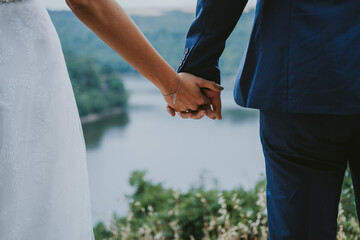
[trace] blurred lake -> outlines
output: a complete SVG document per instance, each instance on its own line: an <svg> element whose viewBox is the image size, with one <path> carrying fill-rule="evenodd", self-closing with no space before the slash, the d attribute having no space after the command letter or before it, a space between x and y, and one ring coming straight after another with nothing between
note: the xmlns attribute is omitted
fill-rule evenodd
<svg viewBox="0 0 360 240"><path fill-rule="evenodd" d="M129 109L127 114L110 118L83 126L87 147L88 165L94 224L100 221L109 223L114 212L119 216L125 215L128 210L128 203L125 194L131 194L133 190L128 183L128 179L131 173L136 170L147 170L147 178L155 182L162 182L165 187L169 187L184 191L202 181L210 188L215 187L228 190L241 186L247 189L251 188L256 182L264 177L265 168L259 136L258 112L254 110L246 110L236 105L233 99L233 88L235 77L225 77L222 84L225 88L222 95L223 103L223 121L216 121L205 119L198 121L173 118L165 111L165 103L161 95L153 85L140 76L136 75L123 76L126 88L130 91Z"/></svg>

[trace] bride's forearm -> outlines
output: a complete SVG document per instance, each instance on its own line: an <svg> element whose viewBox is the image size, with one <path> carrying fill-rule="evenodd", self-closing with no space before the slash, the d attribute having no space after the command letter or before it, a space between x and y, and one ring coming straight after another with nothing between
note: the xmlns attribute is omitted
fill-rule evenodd
<svg viewBox="0 0 360 240"><path fill-rule="evenodd" d="M144 76L152 82L165 94L173 93L178 87L179 79L175 71L168 65L147 40L131 19L117 3L113 0L65 0L76 16L96 34L130 64Z"/></svg>

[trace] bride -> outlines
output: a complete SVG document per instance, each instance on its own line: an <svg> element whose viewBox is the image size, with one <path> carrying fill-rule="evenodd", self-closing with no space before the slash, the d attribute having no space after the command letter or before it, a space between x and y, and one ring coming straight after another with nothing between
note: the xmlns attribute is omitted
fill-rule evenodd
<svg viewBox="0 0 360 240"><path fill-rule="evenodd" d="M84 139L76 105L58 37L43 4L38 0L0 0L0 240L93 240L92 224ZM188 74L177 74L157 53L129 18L114 0L68 0L68 5L79 18L112 48L155 85L160 90L169 106L179 112L183 111L203 109L200 115L216 118L211 108L212 99L204 95L200 88L206 88L219 93L223 88L213 83Z"/></svg>

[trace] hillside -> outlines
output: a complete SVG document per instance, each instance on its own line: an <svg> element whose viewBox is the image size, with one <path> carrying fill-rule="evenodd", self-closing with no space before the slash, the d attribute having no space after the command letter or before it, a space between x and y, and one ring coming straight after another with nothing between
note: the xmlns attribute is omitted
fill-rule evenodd
<svg viewBox="0 0 360 240"><path fill-rule="evenodd" d="M94 34L81 23L71 12L63 11L49 11L50 15L52 19L60 37L64 51L73 53L82 56L92 57L97 60L101 64L118 72L125 73L134 72L134 70L126 63L113 51L108 47ZM172 67L176 69L179 63L183 51L186 34L189 27L194 18L194 14L177 11L166 12L160 16L132 16L133 19L146 36L164 58L169 62ZM222 73L228 75L236 74L242 55L248 41L253 20L254 14L254 10L243 14L240 21L228 42L226 50L222 56L221 63ZM119 26L120 31L122 26Z"/></svg>

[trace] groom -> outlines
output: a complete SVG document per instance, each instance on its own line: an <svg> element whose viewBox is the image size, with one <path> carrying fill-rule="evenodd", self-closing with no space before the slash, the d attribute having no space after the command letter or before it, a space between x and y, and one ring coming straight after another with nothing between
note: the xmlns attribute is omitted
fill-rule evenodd
<svg viewBox="0 0 360 240"><path fill-rule="evenodd" d="M249 44L243 58L234 91L235 100L239 106L260 109L260 132L266 164L268 220L271 240L288 239L292 240L321 239L327 240L336 239L338 205L344 173L349 162L355 191L357 210L359 216L360 184L360 31L360 0L340 0L258 0L255 20ZM224 49L226 41L239 19L247 2L243 0L198 0L197 6L196 19L191 26L187 37L185 51L179 70L185 74L191 74L220 83L219 58ZM211 96L217 117L221 118L221 95L206 91ZM199 118L199 112L178 113L184 118Z"/></svg>

